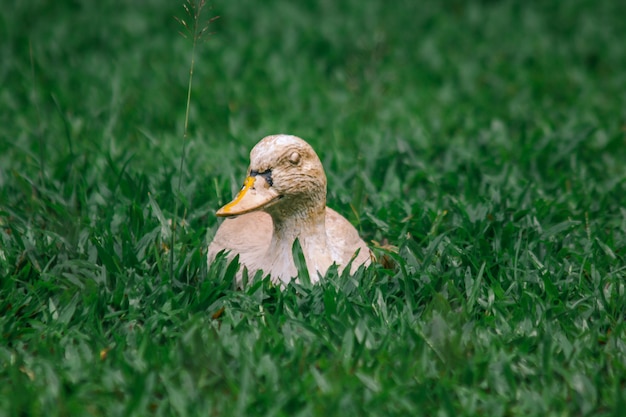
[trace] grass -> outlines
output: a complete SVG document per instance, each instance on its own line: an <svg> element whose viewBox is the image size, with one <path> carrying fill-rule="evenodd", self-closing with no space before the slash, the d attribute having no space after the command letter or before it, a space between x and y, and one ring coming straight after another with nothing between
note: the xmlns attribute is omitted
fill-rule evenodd
<svg viewBox="0 0 626 417"><path fill-rule="evenodd" d="M620 416L626 404L626 167L626 63L624 5L610 0L529 3L510 1L345 2L214 1L210 40L197 45L188 130L185 116L192 42L179 36L182 3L154 0L141 6L104 1L86 5L67 1L5 4L1 21L0 116L0 416L150 415L301 416L335 415L516 416ZM329 204L352 220L368 243L386 241L398 248L395 270L375 265L348 278L331 271L319 286L291 284L281 291L261 278L242 291L232 290L234 266L221 259L208 269L205 249L218 224L213 211L231 197L243 178L249 150L265 134L289 132L307 139L318 150L329 178Z"/></svg>

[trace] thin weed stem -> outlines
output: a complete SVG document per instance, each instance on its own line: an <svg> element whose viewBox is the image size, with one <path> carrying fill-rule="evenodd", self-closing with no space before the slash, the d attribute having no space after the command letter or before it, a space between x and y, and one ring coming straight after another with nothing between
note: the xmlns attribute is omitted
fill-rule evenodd
<svg viewBox="0 0 626 417"><path fill-rule="evenodd" d="M182 183L184 161L186 153L186 146L188 134L188 127L190 110L191 94L192 90L195 61L195 57L198 38L194 35L192 38L192 50L191 54L188 84L186 103L186 107L184 123L183 140L183 145L179 169L179 177L177 191L180 194ZM193 22L193 33L195 34L197 30L197 18L194 18ZM199 7L203 6L205 2L201 2Z"/></svg>
<svg viewBox="0 0 626 417"><path fill-rule="evenodd" d="M44 184L45 162L45 143L43 138L42 125L42 120L37 91L37 84L35 76L34 58L32 42L29 38L29 50L32 84L32 95L37 117L37 126L36 133L39 144L39 177L42 188Z"/></svg>
<svg viewBox="0 0 626 417"><path fill-rule="evenodd" d="M202 21L202 16L203 10L206 5L206 0L187 0L183 6L191 22L190 26L186 20L176 17L175 18L183 27L186 33L180 32L184 37L191 37L192 41L192 48L190 60L188 85L186 103L186 107L184 123L182 151L180 160L177 193L175 201L174 221L172 223L172 230L170 242L169 265L170 281L173 277L174 271L174 251L176 239L176 231L178 220L178 215L183 174L185 160L189 121L191 97L192 90L196 51L198 42L202 40L204 35L211 35L208 31L209 24L218 18L218 16L210 18L206 21Z"/></svg>

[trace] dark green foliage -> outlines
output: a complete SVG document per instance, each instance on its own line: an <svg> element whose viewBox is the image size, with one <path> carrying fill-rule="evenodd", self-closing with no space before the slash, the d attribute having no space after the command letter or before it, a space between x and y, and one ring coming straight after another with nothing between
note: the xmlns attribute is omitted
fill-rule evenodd
<svg viewBox="0 0 626 417"><path fill-rule="evenodd" d="M150 415L279 416L476 416L620 416L626 405L626 47L625 4L609 0L387 2L329 1L215 1L205 17L220 15L198 45L184 168L179 173L191 44L174 17L186 18L182 3L158 0L146 3L43 1L6 3L0 21L0 250L0 416ZM394 270L375 265L350 277L331 270L319 285L291 284L281 290L259 274L241 291L232 286L237 265L221 257L207 268L206 247L218 225L213 211L229 200L243 179L249 149L263 136L283 131L305 137L321 155L329 181L329 204L350 219L368 242L388 242L399 250L375 249L395 262Z"/></svg>

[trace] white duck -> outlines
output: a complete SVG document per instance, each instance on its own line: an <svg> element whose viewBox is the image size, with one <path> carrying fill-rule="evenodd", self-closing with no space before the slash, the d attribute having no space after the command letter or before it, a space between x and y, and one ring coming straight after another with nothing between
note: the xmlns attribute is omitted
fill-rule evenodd
<svg viewBox="0 0 626 417"><path fill-rule="evenodd" d="M317 282L334 262L342 270L352 259L351 274L361 265L369 265L371 256L369 249L356 230L344 217L326 206L326 190L327 182L323 167L316 153L308 143L298 137L287 135L275 135L263 138L251 151L248 175L242 188L234 199L216 212L217 216L226 217L208 248L208 259L209 265L220 251L226 250L230 259L239 254L239 263L248 269L249 276L253 276L258 270L271 275L273 281L287 283L298 274L292 255L293 242L298 239L303 252L311 282ZM241 282L242 270L237 273L237 279Z"/></svg>

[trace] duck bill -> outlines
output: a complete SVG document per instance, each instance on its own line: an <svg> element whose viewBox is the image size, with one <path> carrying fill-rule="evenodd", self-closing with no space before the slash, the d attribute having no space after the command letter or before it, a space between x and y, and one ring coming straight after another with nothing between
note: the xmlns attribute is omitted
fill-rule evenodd
<svg viewBox="0 0 626 417"><path fill-rule="evenodd" d="M240 215L262 209L270 205L281 197L266 181L263 176L247 176L242 188L233 200L219 209L215 214L219 217L228 217Z"/></svg>

